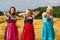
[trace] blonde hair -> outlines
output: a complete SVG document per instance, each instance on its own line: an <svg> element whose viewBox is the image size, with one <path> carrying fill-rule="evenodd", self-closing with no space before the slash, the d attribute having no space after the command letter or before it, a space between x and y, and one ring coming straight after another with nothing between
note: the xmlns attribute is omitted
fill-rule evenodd
<svg viewBox="0 0 60 40"><path fill-rule="evenodd" d="M47 9L53 10L53 7L52 6L48 6Z"/></svg>

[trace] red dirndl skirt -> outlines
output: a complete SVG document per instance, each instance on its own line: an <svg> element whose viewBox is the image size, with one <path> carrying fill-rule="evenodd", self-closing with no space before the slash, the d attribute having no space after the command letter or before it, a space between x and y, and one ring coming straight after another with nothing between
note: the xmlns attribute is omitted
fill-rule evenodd
<svg viewBox="0 0 60 40"><path fill-rule="evenodd" d="M24 25L24 26L21 37L21 40L35 40L35 37L34 28L33 24L27 23L25 24Z"/></svg>

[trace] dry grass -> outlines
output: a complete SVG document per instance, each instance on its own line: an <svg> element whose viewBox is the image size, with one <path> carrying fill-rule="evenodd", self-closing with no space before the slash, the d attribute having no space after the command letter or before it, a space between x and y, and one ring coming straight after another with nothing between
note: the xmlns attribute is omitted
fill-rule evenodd
<svg viewBox="0 0 60 40"><path fill-rule="evenodd" d="M34 19L34 28L36 40L41 40L41 33L43 22L41 19ZM55 40L60 40L60 19L59 18L55 18L54 20L55 22L54 23L55 35ZM0 16L0 23L1 21L0 26L0 40L4 40L4 37L5 29L7 25L7 24L4 20L6 19L2 16ZM16 24L17 24L18 29L19 33L19 39L22 32L23 24L23 20L18 20ZM3 22L2 23L2 21L3 21Z"/></svg>

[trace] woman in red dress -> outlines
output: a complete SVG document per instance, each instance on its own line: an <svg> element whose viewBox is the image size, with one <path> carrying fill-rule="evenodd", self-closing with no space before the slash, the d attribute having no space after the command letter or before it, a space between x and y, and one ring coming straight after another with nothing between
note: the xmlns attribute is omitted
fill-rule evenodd
<svg viewBox="0 0 60 40"><path fill-rule="evenodd" d="M35 35L34 31L33 20L34 16L30 9L28 9L27 8L26 13L22 13L18 15L21 17L23 17L24 21L24 26L21 37L21 40L35 40ZM35 13L35 15L36 15L36 14Z"/></svg>

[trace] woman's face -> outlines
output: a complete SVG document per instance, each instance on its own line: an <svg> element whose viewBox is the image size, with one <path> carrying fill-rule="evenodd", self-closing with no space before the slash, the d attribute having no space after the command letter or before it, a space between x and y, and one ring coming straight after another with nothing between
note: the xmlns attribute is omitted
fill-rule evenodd
<svg viewBox="0 0 60 40"><path fill-rule="evenodd" d="M10 11L12 15L14 12L14 8L10 8L12 9Z"/></svg>
<svg viewBox="0 0 60 40"><path fill-rule="evenodd" d="M50 14L51 14L52 10L53 9L47 9L46 12Z"/></svg>
<svg viewBox="0 0 60 40"><path fill-rule="evenodd" d="M26 13L29 17L31 15L31 11L30 10L26 10Z"/></svg>

